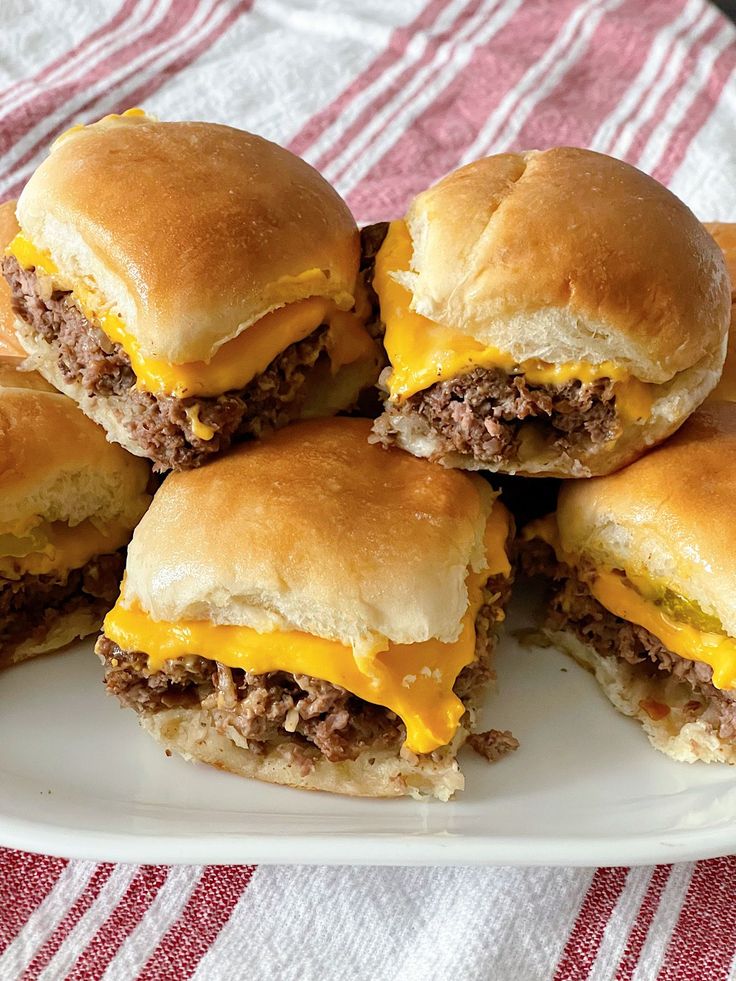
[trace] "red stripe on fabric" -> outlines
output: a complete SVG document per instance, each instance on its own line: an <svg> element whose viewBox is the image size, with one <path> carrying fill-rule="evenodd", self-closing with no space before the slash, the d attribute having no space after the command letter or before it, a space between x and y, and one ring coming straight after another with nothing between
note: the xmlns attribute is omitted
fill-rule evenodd
<svg viewBox="0 0 736 981"><path fill-rule="evenodd" d="M321 134L335 122L350 102L383 74L394 63L402 57L410 41L416 34L426 31L434 22L439 14L447 6L447 0L431 0L409 25L395 29L391 34L387 48L329 105L320 111L309 120L290 142L289 147L296 154L303 155Z"/></svg>
<svg viewBox="0 0 736 981"><path fill-rule="evenodd" d="M696 863L677 923L666 951L664 960L657 981L725 981L729 978L736 948L736 905L734 898L736 887L736 857L732 856Z"/></svg>
<svg viewBox="0 0 736 981"><path fill-rule="evenodd" d="M693 103L689 108L685 118L677 128L669 141L668 147L660 162L653 172L653 176L662 183L668 184L683 160L690 144L707 121L714 110L724 88L736 69L736 42L732 42L721 54L714 64L707 82Z"/></svg>
<svg viewBox="0 0 736 981"><path fill-rule="evenodd" d="M151 51L150 59L130 70L114 85L117 90L147 68L153 60L162 56L162 52L152 50L181 37L201 6L200 0L182 0L170 7L165 16L155 29L119 51L118 56L125 63L147 51ZM102 97L98 95L90 99L60 122L55 125L53 130L35 143L2 177L6 179L16 173L42 149L76 120L85 119L85 115ZM142 86L132 93L122 96L116 108L128 108ZM17 197L23 187L24 180L20 177L18 181L4 196L7 198ZM176 51L186 44L186 40L180 40L176 45ZM156 75L157 79L167 69L165 68Z"/></svg>
<svg viewBox="0 0 736 981"><path fill-rule="evenodd" d="M109 878L115 866L110 863L102 863L97 865L86 887L36 954L22 976L22 981L35 981L57 952L68 935L94 903L103 887Z"/></svg>
<svg viewBox="0 0 736 981"><path fill-rule="evenodd" d="M554 975L553 981L586 981L594 963L607 925L625 886L629 868L615 867L597 869L584 899Z"/></svg>
<svg viewBox="0 0 736 981"><path fill-rule="evenodd" d="M655 76L649 85L641 90L635 103L624 119L618 125L609 138L607 145L601 148L605 152L610 152L615 146L622 132L638 114L642 108L653 87L659 79ZM689 45L687 39L706 15L708 12L708 8L705 4L693 22L680 27L668 43L661 62L661 66L666 66L676 48L678 43ZM683 12L679 9L671 20L674 21ZM659 120L660 116L655 113L655 118Z"/></svg>
<svg viewBox="0 0 736 981"><path fill-rule="evenodd" d="M156 28L134 41L122 45L84 71L75 75L59 84L45 89L30 104L23 104L2 116L2 127L0 131L0 154L6 154L14 145L47 117L57 111L76 95L107 76L119 65L124 65L145 47L148 42L153 43L161 32L167 17L171 17L173 12L169 11L167 15ZM154 0L148 0L148 6L142 19L143 24L147 21L155 4ZM46 136L41 144L48 139Z"/></svg>
<svg viewBox="0 0 736 981"><path fill-rule="evenodd" d="M0 955L4 952L32 914L40 905L53 888L67 864L67 860L0 848Z"/></svg>
<svg viewBox="0 0 736 981"><path fill-rule="evenodd" d="M24 79L18 79L0 92L0 99L4 99L15 93L23 86L32 87L41 85L53 73L73 59L82 54L89 48L108 34L112 33L127 20L138 4L139 0L126 0L115 15L91 34L82 39L77 45L63 53L30 78Z"/></svg>
<svg viewBox="0 0 736 981"><path fill-rule="evenodd" d="M631 929L615 976L617 981L631 981L635 972L654 917L659 907L663 891L669 879L672 869L672 865L659 865L653 871L647 889L641 904L635 921Z"/></svg>
<svg viewBox="0 0 736 981"><path fill-rule="evenodd" d="M76 961L72 969L67 976L67 981L88 981L92 978L101 978L110 963L124 942L143 919L167 878L170 869L163 866L142 866L136 874L120 901Z"/></svg>
<svg viewBox="0 0 736 981"><path fill-rule="evenodd" d="M194 47L183 53L147 82L131 92L121 99L114 111L121 111L126 107L145 100L161 88L168 80L188 67L225 35L235 21L252 9L255 0L242 0L232 6L229 12L216 27L202 38Z"/></svg>
<svg viewBox="0 0 736 981"><path fill-rule="evenodd" d="M137 981L169 981L173 978L182 981L191 975L228 920L253 875L256 866L208 866L204 871L188 902L177 921L169 929L139 975Z"/></svg>
<svg viewBox="0 0 736 981"><path fill-rule="evenodd" d="M322 171L349 146L356 135L360 133L375 114L379 112L406 88L407 84L427 65L433 63L438 53L438 49L449 42L452 49L452 39L477 12L485 0L470 0L447 29L433 36L428 43L420 58L411 65L406 67L381 94L376 97L341 134L331 147L313 160L314 166ZM341 166L338 176L351 164L351 158ZM390 126L395 112L386 120L385 125ZM431 85L431 79L426 83Z"/></svg>
<svg viewBox="0 0 736 981"><path fill-rule="evenodd" d="M652 118L640 129L626 154L627 158L632 162L637 161L654 129L664 117L681 91L686 81L690 77L701 54L706 47L710 45L722 26L717 20L713 25L705 31L701 37L690 46L677 77L662 96Z"/></svg>
<svg viewBox="0 0 736 981"><path fill-rule="evenodd" d="M579 0L559 0L546 8L546 16L541 18L535 4L522 4L510 19L490 41L476 48L467 65L440 91L436 93L432 102L414 121L407 131L398 134L393 145L374 165L347 197L354 214L364 221L384 219L403 214L410 199L441 176L454 168L465 150L473 141L492 110L510 90L514 88L532 65L543 57L551 42L577 5Z"/></svg>
<svg viewBox="0 0 736 981"><path fill-rule="evenodd" d="M639 0L628 0L622 6L602 18L583 56L565 77L565 83L539 103L509 148L521 150L557 145L587 146L600 126L615 109L648 58L657 33L679 15L687 0L675 4L670 0L651 0L644 8ZM601 74L605 67L606 84L601 86Z"/></svg>

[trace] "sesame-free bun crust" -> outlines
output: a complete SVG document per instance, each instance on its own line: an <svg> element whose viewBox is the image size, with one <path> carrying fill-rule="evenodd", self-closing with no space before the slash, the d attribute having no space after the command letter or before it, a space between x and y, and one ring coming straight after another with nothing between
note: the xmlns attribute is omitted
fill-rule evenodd
<svg viewBox="0 0 736 981"><path fill-rule="evenodd" d="M13 356L24 358L25 352L15 337L15 315L12 308L11 290L4 277L0 276L0 357ZM0 205L0 257L6 247L19 231L15 213L16 201L7 201Z"/></svg>
<svg viewBox="0 0 736 981"><path fill-rule="evenodd" d="M341 418L294 424L260 442L242 445L226 456L196 470L168 476L129 545L123 606L137 601L152 619L161 621L200 620L247 625L260 630L296 629L352 645L359 651L380 649L383 637L398 643L457 640L468 603L466 579L469 568L486 568L483 537L495 496L486 481L417 459L394 449L386 450L368 443L370 420Z"/></svg>
<svg viewBox="0 0 736 981"><path fill-rule="evenodd" d="M736 223L728 223L719 222L705 224L706 228L714 238L721 249L728 269L732 285L731 319L726 357L720 381L709 397L712 400L721 400L736 401L736 292L733 288L736 283Z"/></svg>
<svg viewBox="0 0 736 981"><path fill-rule="evenodd" d="M422 314L512 355L519 363L534 358L550 363L614 361L642 381L662 384L706 359L720 372L730 312L730 286L724 260L712 238L685 205L661 184L626 163L586 149L559 148L487 157L455 171L416 198L406 215L414 246L412 271L398 278L413 292L412 307Z"/></svg>
<svg viewBox="0 0 736 981"><path fill-rule="evenodd" d="M54 390L38 374L18 370L16 359L0 359L0 524L11 524L37 514L49 521L61 521L74 525L90 517L102 522L116 521L133 527L147 506L149 500L146 490L149 477L149 466L116 445L108 443L102 430L87 418L71 400Z"/></svg>
<svg viewBox="0 0 736 981"><path fill-rule="evenodd" d="M292 742L287 738L270 743L265 752L256 753L246 745L238 745L227 735L217 731L211 720L211 715L196 708L181 707L156 712L144 711L139 716L140 724L168 750L175 751L189 761L197 761L245 777L305 790L324 791L351 796L374 797L434 797L446 801L464 787L464 780L455 757L469 732L461 725L452 744L428 756L404 758L397 750L369 748L361 752L356 759L333 763L324 758L315 760L312 769L305 773L300 765L287 751Z"/></svg>
<svg viewBox="0 0 736 981"><path fill-rule="evenodd" d="M144 355L178 363L209 360L219 347L272 309L312 295L326 295L343 308L351 307L359 259L358 231L350 211L332 187L307 163L274 143L231 127L201 122L160 122L145 116L107 117L95 125L79 128L60 138L26 185L17 205L19 224L36 247L48 251L59 269L59 279L70 288L83 279L95 288L100 300L118 312Z"/></svg>
<svg viewBox="0 0 736 981"><path fill-rule="evenodd" d="M718 402L702 406L670 440L630 466L611 476L564 483L560 490L557 517L563 549L575 558L586 556L599 566L621 569L666 586L718 618L729 635L736 636L736 446L736 403Z"/></svg>
<svg viewBox="0 0 736 981"><path fill-rule="evenodd" d="M680 762L692 763L697 761L736 764L736 741L724 739L720 734L718 724L720 710L716 699L695 691L689 683L668 672L661 671L655 674L640 665L631 665L622 658L614 656L603 656L581 641L569 630L544 630L545 634L552 643L591 671L614 708L624 715L637 720L654 748ZM669 707L669 712L656 719L643 707L652 702ZM699 715L693 718L692 700L704 706Z"/></svg>

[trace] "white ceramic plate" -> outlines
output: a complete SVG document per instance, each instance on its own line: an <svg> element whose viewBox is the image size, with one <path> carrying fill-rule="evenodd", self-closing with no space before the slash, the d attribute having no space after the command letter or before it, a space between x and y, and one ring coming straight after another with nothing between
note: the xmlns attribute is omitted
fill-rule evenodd
<svg viewBox="0 0 736 981"><path fill-rule="evenodd" d="M409 864L466 863L593 865L669 862L736 852L736 768L675 763L652 750L636 724L615 714L588 674L557 651L524 648L507 635L498 652L499 692L487 701L486 725L512 729L523 745L516 753L491 766L467 750L462 756L467 789L455 802L369 801L306 793L252 782L168 757L138 728L135 716L103 692L100 666L89 643L7 670L0 678L0 843L12 847L72 857L144 863L248 863L255 862Z"/></svg>

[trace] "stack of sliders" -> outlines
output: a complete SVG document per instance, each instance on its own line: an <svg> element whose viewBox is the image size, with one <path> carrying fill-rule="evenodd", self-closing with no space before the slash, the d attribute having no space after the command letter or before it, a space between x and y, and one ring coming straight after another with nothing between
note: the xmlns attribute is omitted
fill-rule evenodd
<svg viewBox="0 0 736 981"><path fill-rule="evenodd" d="M361 391L376 382L382 354L364 327L369 305L358 292L359 232L345 203L311 166L279 146L239 130L215 124L157 122L138 109L63 134L25 187L16 206L20 229L3 261L3 272L13 292L19 340L34 367L131 453L149 458L157 471L194 467L227 448L234 438L261 434L296 418L329 415L354 405Z"/></svg>
<svg viewBox="0 0 736 981"><path fill-rule="evenodd" d="M125 560L124 548L149 502L147 464L106 441L103 431L84 416L70 399L54 390L38 373L20 370L21 359L13 339L9 295L0 293L0 543L0 669L61 647L74 640L98 631L106 612L114 605ZM0 207L0 233L7 242L15 232L12 203Z"/></svg>
<svg viewBox="0 0 736 981"><path fill-rule="evenodd" d="M298 423L196 470L168 476L132 537L120 600L106 618L96 649L105 666L106 688L138 713L141 724L169 749L241 775L290 786L365 796L433 796L446 801L464 784L455 756L472 729L475 711L493 674L492 653L512 581L507 549L513 532L508 513L485 480L369 444L370 420L342 419ZM516 746L509 734L492 731L469 738L490 759Z"/></svg>
<svg viewBox="0 0 736 981"><path fill-rule="evenodd" d="M729 606L728 466L736 447L736 426L729 405L697 410L719 382L726 352L732 290L721 250L682 202L652 179L612 157L570 148L489 157L456 171L414 199L404 220L373 226L360 236L345 203L311 167L278 146L236 129L205 123L162 123L135 109L63 135L22 193L3 268L16 314L14 329L33 374L0 391L0 413L15 399L48 445L26 453L3 499L4 568L30 586L49 575L74 587L33 607L44 623L87 588L86 563L118 552L146 507L144 456L168 475L133 534L119 595L96 645L108 688L168 750L246 776L281 784L359 795L451 797L463 784L456 752L467 741L492 761L517 744L508 732L473 733L476 710L493 675L492 651L511 588L513 521L488 481L471 470L528 478L525 507L552 476L563 480L558 516L530 524L524 534L526 563L555 582L549 634L594 667L618 706L643 718L653 738L682 758L730 759L731 687L736 691L736 622ZM379 418L331 418L341 411L360 412L383 367ZM8 425L8 453L20 453L34 427ZM707 474L713 506L701 514L697 475ZM103 427L112 444L63 396L48 389L49 381ZM67 415L91 435L60 438Z"/></svg>

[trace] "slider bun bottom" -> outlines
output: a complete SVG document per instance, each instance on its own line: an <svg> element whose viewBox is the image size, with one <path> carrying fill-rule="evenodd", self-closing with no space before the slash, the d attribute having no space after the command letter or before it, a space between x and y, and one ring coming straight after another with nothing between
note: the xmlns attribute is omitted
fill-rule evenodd
<svg viewBox="0 0 736 981"><path fill-rule="evenodd" d="M415 762L402 758L396 750L365 750L355 760L335 763L319 758L310 772L302 774L299 763L293 760L287 751L291 741L286 737L270 744L265 753L257 753L232 741L228 736L216 730L200 709L179 707L155 712L142 712L139 717L142 727L168 750L175 751L188 761L198 761L240 776L305 790L324 791L350 796L379 798L410 796L416 799L431 797L446 801L464 787L464 779L456 760L456 754L469 732L461 725L452 744L435 753L436 760L428 756L416 757Z"/></svg>
<svg viewBox="0 0 736 981"><path fill-rule="evenodd" d="M77 640L97 632L101 627L103 616L100 603L91 602L68 613L62 613L54 618L42 640L27 640L0 651L0 666L5 667L20 663L33 657L58 650Z"/></svg>
<svg viewBox="0 0 736 981"><path fill-rule="evenodd" d="M652 678L619 657L601 655L578 639L572 632L565 630L554 631L544 630L545 634L551 642L593 673L606 697L619 712L640 722L652 746L674 760L691 763L698 761L736 764L736 743L722 739L715 728L702 717L695 720L684 712L685 703L696 696L701 703L705 697L696 693L688 682L676 678L668 672L662 671ZM662 719L655 720L642 708L640 703L649 699L669 706L671 712ZM708 714L709 700L705 699L705 715Z"/></svg>

